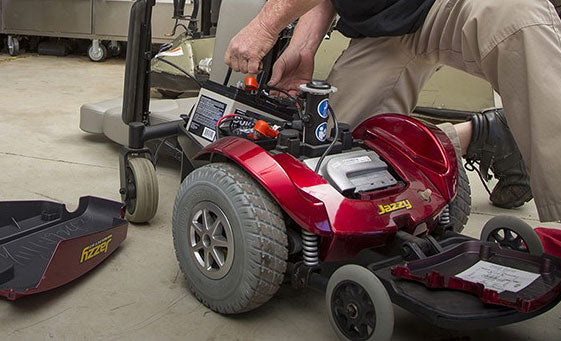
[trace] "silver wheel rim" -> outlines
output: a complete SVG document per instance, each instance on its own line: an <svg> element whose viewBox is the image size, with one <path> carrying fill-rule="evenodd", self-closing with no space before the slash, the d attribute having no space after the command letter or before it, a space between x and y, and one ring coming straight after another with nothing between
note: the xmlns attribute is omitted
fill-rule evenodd
<svg viewBox="0 0 561 341"><path fill-rule="evenodd" d="M194 211L195 213L189 221L189 239L188 243L190 253L200 271L206 276L212 279L219 279L224 277L230 270L233 262L234 254L234 245L232 229L230 223L222 210L217 206L210 202L202 202L195 206Z"/></svg>

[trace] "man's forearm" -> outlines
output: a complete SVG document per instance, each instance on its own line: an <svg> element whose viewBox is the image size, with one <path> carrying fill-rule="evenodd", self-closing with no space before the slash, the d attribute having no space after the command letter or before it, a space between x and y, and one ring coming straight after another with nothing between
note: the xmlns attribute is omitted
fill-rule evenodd
<svg viewBox="0 0 561 341"><path fill-rule="evenodd" d="M296 27L291 41L291 45L301 50L315 54L319 46L323 40L336 14L335 10L330 0L323 0L315 7L301 17Z"/></svg>
<svg viewBox="0 0 561 341"><path fill-rule="evenodd" d="M325 2L325 0L268 0L263 9L255 19L255 22L270 34L274 36L278 35L285 27L315 7L319 4Z"/></svg>

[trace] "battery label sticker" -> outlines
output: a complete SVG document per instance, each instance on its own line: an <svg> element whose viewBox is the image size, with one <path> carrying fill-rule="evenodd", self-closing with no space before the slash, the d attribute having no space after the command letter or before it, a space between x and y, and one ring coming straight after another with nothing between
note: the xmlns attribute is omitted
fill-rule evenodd
<svg viewBox="0 0 561 341"><path fill-rule="evenodd" d="M182 47L178 47L174 49L173 49L158 53L157 57L172 57L183 56L184 54Z"/></svg>
<svg viewBox="0 0 561 341"><path fill-rule="evenodd" d="M318 106L317 110L319 115L323 118L327 118L328 116L329 100L327 99L323 99L318 105Z"/></svg>
<svg viewBox="0 0 561 341"><path fill-rule="evenodd" d="M323 122L325 123L320 124L316 129L315 135L318 141L324 142L327 138L327 123Z"/></svg>
<svg viewBox="0 0 561 341"><path fill-rule="evenodd" d="M226 108L226 104L206 96L201 95L188 130L190 132L207 140L213 142L215 137L216 125L219 119L224 115Z"/></svg>
<svg viewBox="0 0 561 341"><path fill-rule="evenodd" d="M504 266L484 261L480 261L466 270L454 276L464 280L476 283L480 283L484 285L486 289L491 289L500 293L504 291L518 292L527 287L538 278L540 277L540 274L533 273Z"/></svg>
<svg viewBox="0 0 561 341"><path fill-rule="evenodd" d="M210 140L214 140L215 135L216 133L215 131L208 128L209 127L204 127L203 133L202 136L203 137L206 139Z"/></svg>

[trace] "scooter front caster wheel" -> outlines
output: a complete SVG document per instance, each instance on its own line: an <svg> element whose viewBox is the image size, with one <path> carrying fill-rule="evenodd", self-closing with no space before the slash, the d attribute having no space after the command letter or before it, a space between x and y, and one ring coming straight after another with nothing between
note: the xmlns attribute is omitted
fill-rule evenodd
<svg viewBox="0 0 561 341"><path fill-rule="evenodd" d="M533 255L541 255L544 251L543 246L536 232L526 223L522 220L512 216L500 215L489 220L485 225L481 233L480 240L498 243L501 247L529 253Z"/></svg>
<svg viewBox="0 0 561 341"><path fill-rule="evenodd" d="M128 164L126 170L126 196L125 200L126 208L126 219L131 222L136 223L143 223L147 222L155 216L158 206L159 195L158 182L155 169L153 163L148 159L141 157L135 157L128 160Z"/></svg>
<svg viewBox="0 0 561 341"><path fill-rule="evenodd" d="M379 341L390 340L393 333L394 318L393 304L385 288L379 279L372 272L365 268L357 265L345 265L337 270L331 277L328 283L326 297L330 321L338 336L343 340L374 340Z"/></svg>

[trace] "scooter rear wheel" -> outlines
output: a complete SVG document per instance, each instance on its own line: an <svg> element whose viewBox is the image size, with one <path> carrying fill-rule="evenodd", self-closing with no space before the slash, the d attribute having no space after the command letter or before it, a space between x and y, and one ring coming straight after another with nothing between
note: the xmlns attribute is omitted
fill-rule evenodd
<svg viewBox="0 0 561 341"><path fill-rule="evenodd" d="M500 215L491 219L485 224L480 236L480 240L498 243L500 245L504 248L525 252L527 252L533 255L541 255L544 251L543 246L537 234L532 228L532 227L522 220L515 217L504 215Z"/></svg>
<svg viewBox="0 0 561 341"><path fill-rule="evenodd" d="M125 216L128 221L135 223L143 223L147 222L153 218L157 212L159 197L159 193L158 182L155 169L153 164L149 159L140 157L129 158L126 171L127 189L127 197L125 200L126 208L126 212Z"/></svg>
<svg viewBox="0 0 561 341"><path fill-rule="evenodd" d="M181 269L185 276L189 288L196 298L213 311L224 314L236 314L252 310L265 303L276 294L283 280L288 258L287 235L282 211L266 191L248 174L237 166L227 163L214 163L197 169L187 176L180 187L173 210L172 228L176 255Z"/></svg>
<svg viewBox="0 0 561 341"><path fill-rule="evenodd" d="M328 283L326 298L330 321L341 340L374 340L379 341L390 340L393 333L394 317L393 305L385 288L379 279L370 271L362 266L354 265L345 265L338 269L331 277Z"/></svg>
<svg viewBox="0 0 561 341"><path fill-rule="evenodd" d="M471 189L468 176L461 157L458 157L458 185L456 198L449 204L450 220L450 226L454 232L460 233L464 228L468 220L471 210Z"/></svg>

